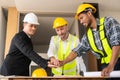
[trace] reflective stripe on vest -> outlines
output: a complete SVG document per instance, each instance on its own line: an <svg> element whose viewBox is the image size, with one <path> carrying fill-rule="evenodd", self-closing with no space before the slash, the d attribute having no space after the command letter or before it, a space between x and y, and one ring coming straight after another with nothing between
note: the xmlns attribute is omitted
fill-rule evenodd
<svg viewBox="0 0 120 80"><path fill-rule="evenodd" d="M89 28L87 32L87 35L89 43L91 47L94 52L99 54L101 57L101 63L106 63L107 65L110 61L112 53L112 50L105 35L104 24L104 18L101 18L100 20L99 33L101 43L104 50L103 51L98 49L96 45L94 40L95 40L91 29Z"/></svg>
<svg viewBox="0 0 120 80"><path fill-rule="evenodd" d="M71 51L71 46L73 45L74 49L77 45L76 44L77 37L75 37L71 35L68 36L70 36L70 40L71 41L67 42L67 47L64 53L63 41L61 40L60 39L58 50L58 58L59 60L63 60L68 56ZM61 74L66 75L76 75L76 60L74 60L70 62L59 68L52 68L52 73L56 75L63 75ZM54 36L54 41L56 44L57 39L58 41L58 36ZM73 43L74 43L75 44L73 44Z"/></svg>

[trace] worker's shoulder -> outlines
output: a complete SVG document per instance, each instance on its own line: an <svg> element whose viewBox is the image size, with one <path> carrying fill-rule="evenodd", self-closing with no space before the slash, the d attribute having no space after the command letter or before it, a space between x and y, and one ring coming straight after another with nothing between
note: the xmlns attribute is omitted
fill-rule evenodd
<svg viewBox="0 0 120 80"><path fill-rule="evenodd" d="M105 22L108 22L112 20L115 20L115 18L109 16L105 16L107 17L103 17L105 18Z"/></svg>
<svg viewBox="0 0 120 80"><path fill-rule="evenodd" d="M57 37L59 35L54 35L51 37Z"/></svg>
<svg viewBox="0 0 120 80"><path fill-rule="evenodd" d="M16 33L14 37L15 41L17 39L21 39L25 37L26 37L26 36L25 32L21 31L21 32Z"/></svg>
<svg viewBox="0 0 120 80"><path fill-rule="evenodd" d="M57 39L58 41L59 37L58 35L53 35L55 36L51 36L51 40L56 40Z"/></svg>
<svg viewBox="0 0 120 80"><path fill-rule="evenodd" d="M79 38L75 35L71 34L70 33L71 37L76 38L78 39Z"/></svg>
<svg viewBox="0 0 120 80"><path fill-rule="evenodd" d="M22 36L26 34L22 31L21 31L17 33L16 32L15 37L17 37Z"/></svg>

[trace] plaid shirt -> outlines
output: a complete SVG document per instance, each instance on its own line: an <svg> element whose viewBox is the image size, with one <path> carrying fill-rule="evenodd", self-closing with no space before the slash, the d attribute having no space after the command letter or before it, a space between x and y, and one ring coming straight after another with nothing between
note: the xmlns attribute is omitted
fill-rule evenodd
<svg viewBox="0 0 120 80"><path fill-rule="evenodd" d="M105 29L105 33L107 34L105 34L111 47L118 45L120 45L120 24L114 19L110 17L105 17L104 25ZM99 60L100 56L101 55L99 55L93 51L92 50L88 42L88 40L86 34L85 34L81 40L81 43L75 48L72 50L78 54L78 56L81 56L83 54L87 54L85 53L91 50L94 56L95 55ZM97 29L93 30L92 30L94 38L95 38L95 43L97 47L99 50L103 50L103 48L102 48L100 39L99 34L98 28L100 24L100 22L101 21L97 20Z"/></svg>

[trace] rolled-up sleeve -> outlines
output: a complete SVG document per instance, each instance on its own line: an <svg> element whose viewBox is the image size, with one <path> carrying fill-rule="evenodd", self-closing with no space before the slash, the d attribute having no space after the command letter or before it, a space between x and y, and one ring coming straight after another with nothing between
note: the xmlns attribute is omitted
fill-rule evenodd
<svg viewBox="0 0 120 80"><path fill-rule="evenodd" d="M106 33L110 44L112 48L112 46L120 45L120 24L114 19L110 17L106 18L106 24L105 22L106 30L107 33Z"/></svg>
<svg viewBox="0 0 120 80"><path fill-rule="evenodd" d="M76 53L77 53L78 56L82 56L81 55L86 53L86 52L90 50L89 44L88 44L87 40L86 35L84 35L80 43L77 47L72 50L73 51Z"/></svg>

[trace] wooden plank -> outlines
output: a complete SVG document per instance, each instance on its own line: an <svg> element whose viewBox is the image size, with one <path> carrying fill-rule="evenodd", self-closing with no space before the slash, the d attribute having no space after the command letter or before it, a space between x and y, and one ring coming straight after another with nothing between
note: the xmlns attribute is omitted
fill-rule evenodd
<svg viewBox="0 0 120 80"><path fill-rule="evenodd" d="M18 28L19 18L18 20L19 16L19 13L15 7L9 7L8 10L8 19L7 24L6 37L5 48L5 52L4 57L7 55L10 45L11 40L15 34L16 33L18 32L19 26Z"/></svg>

